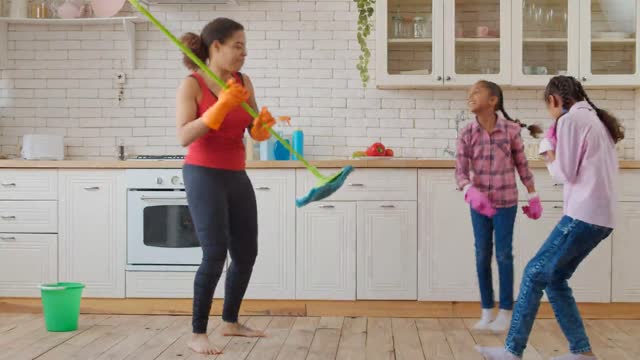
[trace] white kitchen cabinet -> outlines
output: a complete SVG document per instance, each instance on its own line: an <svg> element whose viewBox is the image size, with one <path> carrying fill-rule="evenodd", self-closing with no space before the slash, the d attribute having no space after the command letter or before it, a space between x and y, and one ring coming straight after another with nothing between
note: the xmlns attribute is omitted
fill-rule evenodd
<svg viewBox="0 0 640 360"><path fill-rule="evenodd" d="M53 283L57 281L57 234L38 234L2 233L0 237L0 297L40 297L39 285L45 283Z"/></svg>
<svg viewBox="0 0 640 360"><path fill-rule="evenodd" d="M357 208L357 299L412 300L417 300L417 215L416 202L410 201L394 201L390 202L359 202Z"/></svg>
<svg viewBox="0 0 640 360"><path fill-rule="evenodd" d="M481 78L504 84L511 80L511 0L477 0L473 1L425 0L419 2L406 0L382 0L376 2L377 22L376 83L379 88L401 88L466 85L472 84ZM409 27L413 27L412 21L417 17L426 18L427 33L420 38L412 34L401 36L396 35L396 19L404 18Z"/></svg>
<svg viewBox="0 0 640 360"><path fill-rule="evenodd" d="M508 84L511 80L511 0L452 0L444 2L444 85L471 85L481 78L501 84Z"/></svg>
<svg viewBox="0 0 640 360"><path fill-rule="evenodd" d="M519 86L546 86L551 77L560 74L568 74L576 77L580 76L580 4L583 0L513 0L512 15L513 50L512 57L513 69L512 84Z"/></svg>
<svg viewBox="0 0 640 360"><path fill-rule="evenodd" d="M385 1L376 1L376 84L380 87L435 86L443 85L444 73L443 14L444 8L443 4L444 0L422 0L418 2L413 1L393 0ZM415 28L407 25L403 18L421 16L425 22L425 30L423 35L415 37Z"/></svg>
<svg viewBox="0 0 640 360"><path fill-rule="evenodd" d="M311 204L297 210L296 299L341 300L355 300L356 296L356 202L324 202Z"/></svg>
<svg viewBox="0 0 640 360"><path fill-rule="evenodd" d="M295 251L296 247L295 230L295 170L263 170L248 170L248 172L255 190L258 210L258 223L259 235L258 244L259 248L258 255L246 295L246 299L293 299L295 295Z"/></svg>
<svg viewBox="0 0 640 360"><path fill-rule="evenodd" d="M515 289L519 289L524 269L529 261L535 256L542 245L563 216L562 203L558 202L543 203L543 216L539 219L534 221L521 214L517 217L514 235L515 281ZM611 238L602 241L580 265L569 281L577 302L611 302ZM519 206L525 205L522 202Z"/></svg>
<svg viewBox="0 0 640 360"><path fill-rule="evenodd" d="M193 298L194 294L194 285L195 271L126 271L126 298ZM224 298L226 270L222 275L215 290L214 299L220 299Z"/></svg>
<svg viewBox="0 0 640 360"><path fill-rule="evenodd" d="M11 169L2 169L0 172L0 199L5 200L57 200L58 196L57 175L57 170Z"/></svg>
<svg viewBox="0 0 640 360"><path fill-rule="evenodd" d="M59 170L59 281L76 281L86 284L84 295L88 297L125 297L126 233L126 194L124 182L124 172L117 170Z"/></svg>
<svg viewBox="0 0 640 360"><path fill-rule="evenodd" d="M57 233L57 201L0 201L0 232L40 233Z"/></svg>
<svg viewBox="0 0 640 360"><path fill-rule="evenodd" d="M418 178L418 299L425 301L480 301L476 273L474 240L470 216L469 206L464 202L462 193L456 190L454 175L454 169L448 170L419 170Z"/></svg>
<svg viewBox="0 0 640 360"><path fill-rule="evenodd" d="M417 178L415 169L369 169L357 168L349 176L344 185L327 199L330 201L415 201L417 196ZM297 196L299 197L307 194L311 188L317 185L317 179L306 169L297 171ZM339 169L322 169L322 173L327 174L333 174L339 171Z"/></svg>
<svg viewBox="0 0 640 360"><path fill-rule="evenodd" d="M580 74L580 79L587 86L637 85L640 80L640 45L637 40L640 33L640 0L581 0L580 11Z"/></svg>
<svg viewBox="0 0 640 360"><path fill-rule="evenodd" d="M620 203L620 211L616 228L613 234L613 246L612 257L613 261L612 282L612 302L640 302L640 266L638 259L638 254L640 254L640 241L638 241L638 233L640 229L640 202Z"/></svg>

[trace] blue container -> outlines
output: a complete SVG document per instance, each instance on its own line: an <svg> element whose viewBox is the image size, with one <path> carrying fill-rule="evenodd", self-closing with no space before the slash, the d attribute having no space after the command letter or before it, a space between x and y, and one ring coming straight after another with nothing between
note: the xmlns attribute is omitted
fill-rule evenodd
<svg viewBox="0 0 640 360"><path fill-rule="evenodd" d="M260 160L267 161L271 161L275 160L275 158L274 149L276 140L273 138L271 138L267 140L260 143Z"/></svg>
<svg viewBox="0 0 640 360"><path fill-rule="evenodd" d="M274 151L275 159L278 160L284 161L289 160L291 160L291 154L289 150L281 143L277 141L274 147ZM290 140L285 138L285 140L290 146L291 144Z"/></svg>
<svg viewBox="0 0 640 360"><path fill-rule="evenodd" d="M292 146L295 151L296 152L302 156L304 156L304 135L302 131L300 130L295 130L292 134ZM292 154L292 159L295 160L299 160L298 157Z"/></svg>

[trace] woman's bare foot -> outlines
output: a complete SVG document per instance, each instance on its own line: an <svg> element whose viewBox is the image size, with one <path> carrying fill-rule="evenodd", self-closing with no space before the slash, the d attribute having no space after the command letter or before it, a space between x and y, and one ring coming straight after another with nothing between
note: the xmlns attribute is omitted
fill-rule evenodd
<svg viewBox="0 0 640 360"><path fill-rule="evenodd" d="M223 353L217 348L210 343L207 334L196 334L194 333L188 343L188 347L192 350L197 353L208 355L215 355Z"/></svg>
<svg viewBox="0 0 640 360"><path fill-rule="evenodd" d="M225 322L222 327L221 331L224 336L228 336L251 337L264 337L266 336L264 332L259 330L255 330L238 323L231 323Z"/></svg>

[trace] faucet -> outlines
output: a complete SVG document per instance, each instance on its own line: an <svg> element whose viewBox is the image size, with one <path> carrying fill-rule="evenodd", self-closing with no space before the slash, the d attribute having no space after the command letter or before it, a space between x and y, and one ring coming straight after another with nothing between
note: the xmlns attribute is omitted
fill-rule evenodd
<svg viewBox="0 0 640 360"><path fill-rule="evenodd" d="M457 114L455 119L456 129L456 139L458 135L460 130L460 124L466 121L466 112L463 110ZM443 154L453 158L457 157L456 156L456 152L453 148L452 150L447 144L447 147L443 150Z"/></svg>

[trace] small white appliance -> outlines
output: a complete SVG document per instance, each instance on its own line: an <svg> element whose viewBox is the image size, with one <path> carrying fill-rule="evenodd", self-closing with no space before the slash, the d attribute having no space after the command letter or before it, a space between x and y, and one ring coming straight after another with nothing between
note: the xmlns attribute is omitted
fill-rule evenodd
<svg viewBox="0 0 640 360"><path fill-rule="evenodd" d="M27 134L23 136L21 154L23 159L30 160L64 160L64 137L60 135L36 134Z"/></svg>

